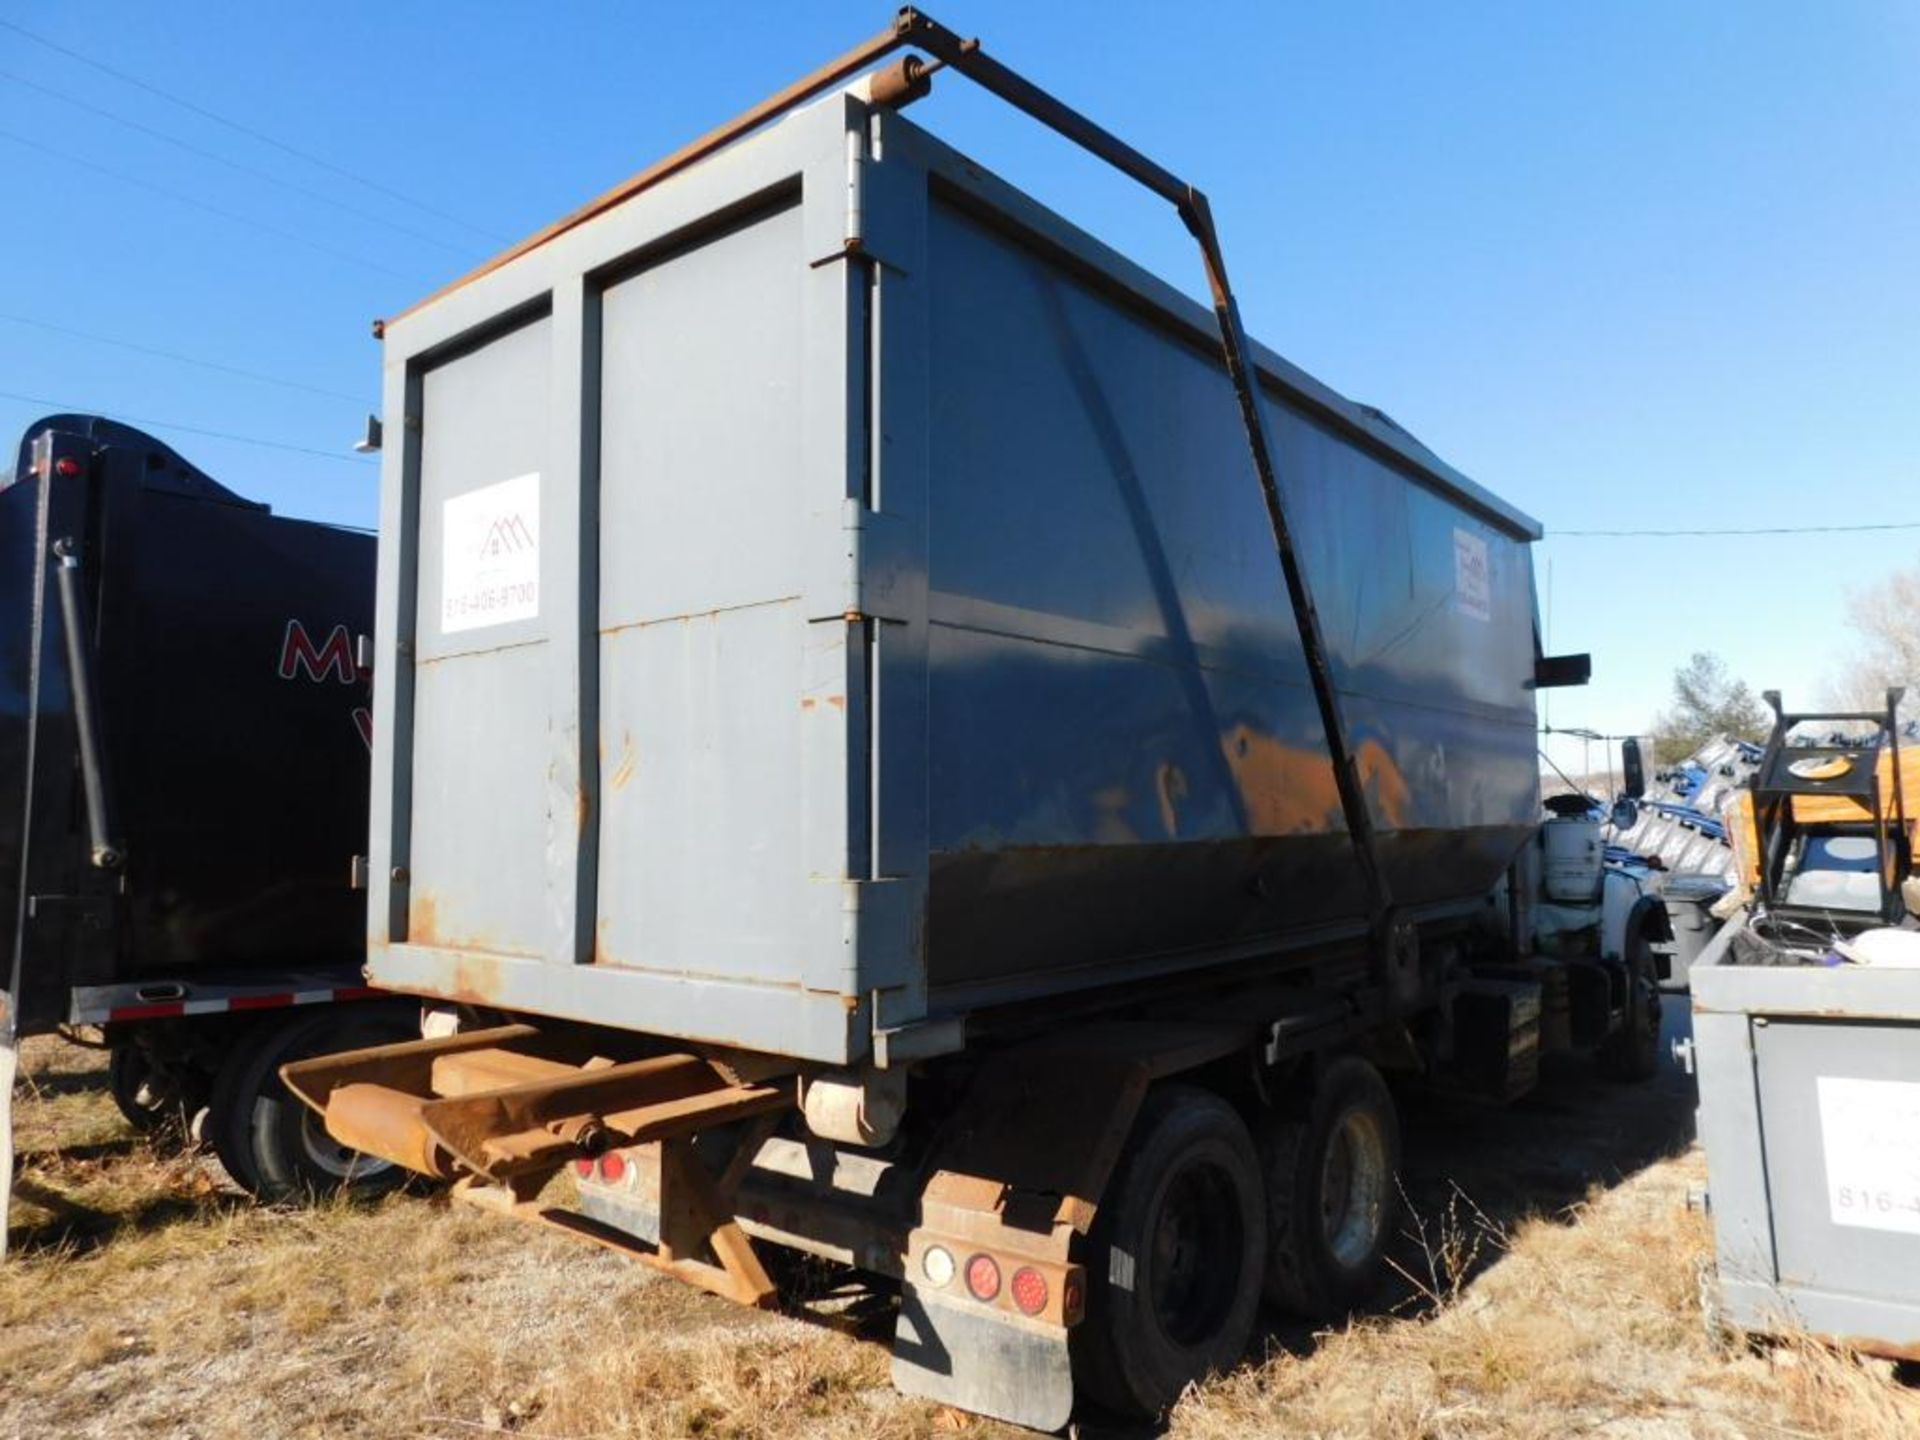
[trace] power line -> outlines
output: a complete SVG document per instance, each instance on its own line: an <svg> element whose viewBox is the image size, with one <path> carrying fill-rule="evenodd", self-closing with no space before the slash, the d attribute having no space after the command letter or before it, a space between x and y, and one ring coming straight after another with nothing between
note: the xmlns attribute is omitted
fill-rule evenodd
<svg viewBox="0 0 1920 1440"><path fill-rule="evenodd" d="M96 414L128 424L176 431L256 446L309 455L363 467L367 462L354 454L331 451L258 437L190 425L172 421L121 414L110 415L40 397L0 389L0 397L47 408L51 412L83 414Z"/></svg>
<svg viewBox="0 0 1920 1440"><path fill-rule="evenodd" d="M62 151L9 130L0 129L0 137L41 152L64 163L90 170L122 183L154 193L201 210L227 221L246 226L307 247L336 259L360 265L411 282L416 278L371 259L326 245L307 236L208 203L197 198Z"/></svg>
<svg viewBox="0 0 1920 1440"><path fill-rule="evenodd" d="M360 404L365 403L366 396L343 392L133 342L114 338L13 314L0 313L0 321L19 325L173 361L207 370L233 375L284 388Z"/></svg>
<svg viewBox="0 0 1920 1440"><path fill-rule="evenodd" d="M1735 528L1673 529L1609 529L1577 530L1555 529L1546 532L1547 538L1588 537L1681 538L1883 532L1920 530L1920 521L1836 525L1811 525Z"/></svg>
<svg viewBox="0 0 1920 1440"><path fill-rule="evenodd" d="M509 243L509 238L475 225L406 194L205 107L142 79L31 31L13 21L0 19L0 26L32 42L149 93L197 115L296 158L499 243Z"/></svg>
<svg viewBox="0 0 1920 1440"><path fill-rule="evenodd" d="M0 80L29 89L67 105L110 121L251 177L282 188L366 221L374 223L465 257L471 255L469 248L451 243L425 231L413 228L262 169L229 158L151 126L97 106L8 71L0 70Z"/></svg>

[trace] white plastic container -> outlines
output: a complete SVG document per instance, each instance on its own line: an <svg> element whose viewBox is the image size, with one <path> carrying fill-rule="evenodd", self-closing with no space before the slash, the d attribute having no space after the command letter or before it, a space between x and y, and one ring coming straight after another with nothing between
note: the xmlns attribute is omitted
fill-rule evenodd
<svg viewBox="0 0 1920 1440"><path fill-rule="evenodd" d="M1554 817L1541 826L1541 842L1543 857L1543 885L1548 900L1571 903L1591 901L1597 894L1601 883L1603 863L1602 828L1600 820L1583 817Z"/></svg>

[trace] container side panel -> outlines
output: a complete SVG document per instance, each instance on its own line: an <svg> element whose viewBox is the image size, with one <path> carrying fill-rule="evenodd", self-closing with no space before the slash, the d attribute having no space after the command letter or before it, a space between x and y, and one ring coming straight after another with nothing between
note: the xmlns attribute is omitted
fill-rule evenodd
<svg viewBox="0 0 1920 1440"><path fill-rule="evenodd" d="M1304 661L1232 397L1218 362L1004 234L940 202L929 219L931 292L930 679L931 981L941 985L1224 944L1361 914L1362 904ZM1286 488L1394 887L1411 903L1465 899L1490 888L1533 820L1535 801L1529 560L1524 546L1276 400L1272 402Z"/></svg>
<svg viewBox="0 0 1920 1440"><path fill-rule="evenodd" d="M576 617L559 577L546 574L540 544L542 496L574 478L541 474L547 458L551 324L543 318L432 368L425 377L422 403L409 942L521 955L546 953L547 832L575 818L549 814L547 640L549 625L572 626Z"/></svg>
<svg viewBox="0 0 1920 1440"><path fill-rule="evenodd" d="M781 983L794 981L803 947L799 914L808 881L802 842L802 707L845 706L845 694L803 695L802 661L809 634L801 603L808 515L800 473L804 256L800 207L794 205L703 241L608 287L602 301L601 493L601 867L596 958L605 965Z"/></svg>

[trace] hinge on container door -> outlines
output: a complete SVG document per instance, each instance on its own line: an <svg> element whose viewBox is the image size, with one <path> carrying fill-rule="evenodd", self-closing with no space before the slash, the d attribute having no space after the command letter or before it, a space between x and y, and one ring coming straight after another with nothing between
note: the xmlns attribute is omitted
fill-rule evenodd
<svg viewBox="0 0 1920 1440"><path fill-rule="evenodd" d="M864 126L848 126L845 133L847 180L847 217L844 237L848 253L857 252L864 246L864 205L866 146Z"/></svg>
<svg viewBox="0 0 1920 1440"><path fill-rule="evenodd" d="M867 505L863 497L847 497L844 503L843 521L848 569L846 579L844 617L850 622L866 618L864 577Z"/></svg>
<svg viewBox="0 0 1920 1440"><path fill-rule="evenodd" d="M810 267L816 269L841 261L860 261L872 259L866 253L865 199L867 158L864 129L854 124L845 131L845 174L844 189L846 209L840 248L811 260Z"/></svg>

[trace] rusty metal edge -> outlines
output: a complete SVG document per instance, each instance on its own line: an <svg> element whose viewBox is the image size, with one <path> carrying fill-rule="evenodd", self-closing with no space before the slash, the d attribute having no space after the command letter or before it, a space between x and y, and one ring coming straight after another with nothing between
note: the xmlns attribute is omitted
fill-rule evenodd
<svg viewBox="0 0 1920 1440"><path fill-rule="evenodd" d="M914 12L903 10L889 27L747 110L623 181L385 321L377 322L376 333L517 259L728 146L783 113L909 43Z"/></svg>

